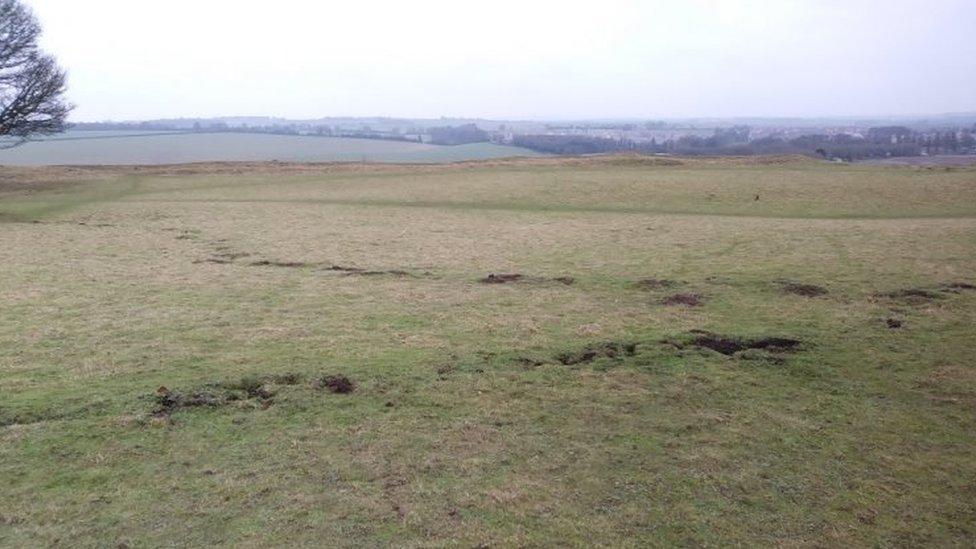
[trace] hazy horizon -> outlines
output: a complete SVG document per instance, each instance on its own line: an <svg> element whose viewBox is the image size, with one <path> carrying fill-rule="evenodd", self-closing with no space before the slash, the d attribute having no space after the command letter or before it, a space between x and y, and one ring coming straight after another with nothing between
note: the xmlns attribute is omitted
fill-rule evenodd
<svg viewBox="0 0 976 549"><path fill-rule="evenodd" d="M71 123L84 124L113 123L126 124L145 122L180 120L219 120L262 119L299 122L306 121L351 119L356 120L384 119L393 120L417 120L434 121L439 120L456 121L477 120L484 121L542 123L563 123L586 122L591 123L663 122L726 121L767 121L771 122L786 121L848 121L853 122L891 120L900 121L921 121L946 117L976 117L976 110L970 111L896 114L832 115L790 116L759 116L737 115L728 116L646 117L555 117L545 118L533 117L513 118L442 116L411 117L392 115L362 115L354 116L325 114L318 116L301 117L297 118L262 114L226 114L119 119L79 120L72 119Z"/></svg>
<svg viewBox="0 0 976 549"><path fill-rule="evenodd" d="M591 3L502 1L477 7L439 1L406 4L376 0L326 6L317 2L282 0L270 9L265 3L215 0L200 5L184 0L155 4L110 0L29 0L44 28L42 44L69 72L68 98L77 105L73 122L260 116L294 119L333 117L450 118L525 120L769 118L873 118L933 116L976 111L976 11L967 0L934 0L920 10L917 2L868 0L853 5L839 0L810 1L644 2L611 2L595 9Z"/></svg>

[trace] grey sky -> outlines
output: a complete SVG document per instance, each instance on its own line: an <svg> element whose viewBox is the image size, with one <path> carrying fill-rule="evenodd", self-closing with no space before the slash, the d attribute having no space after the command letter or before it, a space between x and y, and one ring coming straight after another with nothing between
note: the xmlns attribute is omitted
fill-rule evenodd
<svg viewBox="0 0 976 549"><path fill-rule="evenodd" d="M459 116L497 118L623 118L723 116L808 116L937 113L976 110L976 0L731 0L563 1L291 0L259 1L241 0L28 0L46 29L42 44L69 70L71 100L77 104L74 121L141 119L184 116L267 115L300 118L379 115L413 117Z"/></svg>

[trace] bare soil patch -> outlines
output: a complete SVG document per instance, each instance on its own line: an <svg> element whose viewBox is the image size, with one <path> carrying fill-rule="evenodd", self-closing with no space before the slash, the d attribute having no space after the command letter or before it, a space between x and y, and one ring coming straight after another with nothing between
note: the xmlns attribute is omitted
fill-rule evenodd
<svg viewBox="0 0 976 549"><path fill-rule="evenodd" d="M391 270L361 270L346 272L344 276L373 276L390 275L400 277L412 276L409 272L397 269Z"/></svg>
<svg viewBox="0 0 976 549"><path fill-rule="evenodd" d="M225 395L211 391L199 390L186 393L171 390L164 386L160 386L155 393L156 406L151 413L156 417L167 417L184 408L205 407L217 407L226 405L228 401Z"/></svg>
<svg viewBox="0 0 976 549"><path fill-rule="evenodd" d="M700 306L703 302L703 298L701 295L693 293L680 293L665 297L662 301L662 304L670 306L682 306L695 307Z"/></svg>
<svg viewBox="0 0 976 549"><path fill-rule="evenodd" d="M187 392L172 390L164 386L159 387L154 394L155 406L151 413L155 417L168 417L181 409L201 407L221 407L237 402L246 402L265 410L272 405L276 392L267 385L293 386L301 383L303 376L297 373L283 373L260 376L246 376L237 380L213 383Z"/></svg>
<svg viewBox="0 0 976 549"><path fill-rule="evenodd" d="M486 277L478 280L482 284L505 284L517 282L554 282L566 285L572 285L576 280L572 277L567 276L551 277L532 277L517 273L503 274L496 274L492 273Z"/></svg>
<svg viewBox="0 0 976 549"><path fill-rule="evenodd" d="M574 365L588 363L601 358L619 358L627 356L635 356L637 348L637 343L617 342L605 342L600 344L590 345L578 351L561 353L555 357L557 361L564 365Z"/></svg>
<svg viewBox="0 0 976 549"><path fill-rule="evenodd" d="M303 262L282 261L263 260L259 261L253 262L249 266L265 266L287 268L299 268L306 267L310 264Z"/></svg>
<svg viewBox="0 0 976 549"><path fill-rule="evenodd" d="M976 285L966 282L951 282L928 288L910 288L895 290L887 292L882 292L874 294L877 297L902 301L914 305L919 305L929 301L943 299L948 294L959 294L965 291L971 291L976 290Z"/></svg>
<svg viewBox="0 0 976 549"><path fill-rule="evenodd" d="M878 297L907 301L913 303L918 303L933 300L941 299L943 296L934 291L922 288L909 288L874 294Z"/></svg>
<svg viewBox="0 0 976 549"><path fill-rule="evenodd" d="M518 281L523 279L525 275L519 274L489 274L488 276L479 280L479 282L486 284L504 284Z"/></svg>
<svg viewBox="0 0 976 549"><path fill-rule="evenodd" d="M327 375L313 380L312 385L314 389L325 389L332 393L341 394L345 394L352 393L355 389L355 384L349 378L344 375Z"/></svg>
<svg viewBox="0 0 976 549"><path fill-rule="evenodd" d="M354 267L335 265L330 265L323 270L336 272L355 273L363 272L365 270L360 268Z"/></svg>
<svg viewBox="0 0 976 549"><path fill-rule="evenodd" d="M886 326L890 329L899 329L903 327L903 321L899 319L892 318L888 318L886 321Z"/></svg>
<svg viewBox="0 0 976 549"><path fill-rule="evenodd" d="M784 292L787 293L807 297L816 297L828 294L828 290L820 286L792 281L785 280L779 282Z"/></svg>
<svg viewBox="0 0 976 549"><path fill-rule="evenodd" d="M696 337L689 343L695 347L709 349L727 356L731 356L746 350L761 350L773 353L794 352L802 343L796 339L780 337L744 338L732 336L725 336L703 331L695 331Z"/></svg>
<svg viewBox="0 0 976 549"><path fill-rule="evenodd" d="M334 265L330 265L322 268L326 271L340 273L346 276L373 276L390 275L400 277L414 276L409 272L402 269L378 270L368 270L363 268ZM246 265L253 267L266 267L294 269L318 267L322 264L298 261L291 261L269 260L265 259L251 262ZM208 258L194 261L194 263L230 264L235 263L238 259L250 256L250 253L234 252L225 252L216 254Z"/></svg>
<svg viewBox="0 0 976 549"><path fill-rule="evenodd" d="M341 273L345 276L373 276L390 275L400 277L414 276L408 271L401 269L377 270L371 270L355 267L336 265L329 265L323 269L327 271Z"/></svg>
<svg viewBox="0 0 976 549"><path fill-rule="evenodd" d="M976 290L976 285L964 282L951 282L951 283L942 284L941 288L947 291L957 293L961 290Z"/></svg>

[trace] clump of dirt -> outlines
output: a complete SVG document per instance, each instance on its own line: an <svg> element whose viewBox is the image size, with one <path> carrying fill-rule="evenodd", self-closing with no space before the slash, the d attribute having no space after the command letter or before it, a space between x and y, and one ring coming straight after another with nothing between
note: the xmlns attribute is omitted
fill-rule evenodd
<svg viewBox="0 0 976 549"><path fill-rule="evenodd" d="M698 331L696 336L691 345L712 350L727 356L731 356L739 352L751 349L762 350L773 353L794 352L801 343L796 339L777 337L768 337L752 339L717 335L707 332Z"/></svg>
<svg viewBox="0 0 976 549"><path fill-rule="evenodd" d="M227 400L224 395L202 390L188 393L173 391L162 385L156 390L155 395L156 408L151 412L154 417L166 417L183 408L202 407L217 407L226 404Z"/></svg>
<svg viewBox="0 0 976 549"><path fill-rule="evenodd" d="M807 297L816 297L825 295L829 292L827 289L817 285L802 283L791 281L779 281L784 292L791 294Z"/></svg>
<svg viewBox="0 0 976 549"><path fill-rule="evenodd" d="M529 368L533 368L538 367L544 365L544 362L539 360L528 357L521 356L516 358L515 362L524 367Z"/></svg>
<svg viewBox="0 0 976 549"><path fill-rule="evenodd" d="M575 280L573 277L565 276L560 277L556 277L551 279L552 281L561 283L565 285L570 285L574 284Z"/></svg>
<svg viewBox="0 0 976 549"><path fill-rule="evenodd" d="M671 306L680 305L692 307L700 306L703 301L702 295L691 293L679 293L667 297L662 300L662 304Z"/></svg>
<svg viewBox="0 0 976 549"><path fill-rule="evenodd" d="M636 286L641 289L648 290L653 290L669 288L678 284L674 281L665 279L645 278L637 281Z"/></svg>
<svg viewBox="0 0 976 549"><path fill-rule="evenodd" d="M903 321L899 319L891 318L886 319L886 324L889 329L898 329L903 327Z"/></svg>
<svg viewBox="0 0 976 549"><path fill-rule="evenodd" d="M306 267L308 264L304 262L286 262L280 261L263 260L259 261L253 262L249 265L254 266L266 266L286 268L297 268Z"/></svg>
<svg viewBox="0 0 976 549"><path fill-rule="evenodd" d="M236 402L250 402L265 410L273 404L275 393L265 385L271 383L284 386L301 383L302 375L295 373L286 373L261 376L246 376L234 381L219 382L207 384L202 388L186 392L171 390L164 386L157 388L154 397L156 405L151 414L156 417L167 417L184 408L205 407L220 407Z"/></svg>
<svg viewBox="0 0 976 549"><path fill-rule="evenodd" d="M320 389L326 389L333 393L342 394L352 393L355 389L354 383L347 377L343 375L327 375L312 381L313 388Z"/></svg>
<svg viewBox="0 0 976 549"><path fill-rule="evenodd" d="M497 275L492 273L478 281L485 284L504 284L518 281L523 279L524 275L515 273L511 274L499 274Z"/></svg>
<svg viewBox="0 0 976 549"><path fill-rule="evenodd" d="M579 351L561 353L554 358L563 365L574 365L588 363L600 358L618 358L626 356L633 356L636 355L637 343L605 342L600 344L590 345Z"/></svg>

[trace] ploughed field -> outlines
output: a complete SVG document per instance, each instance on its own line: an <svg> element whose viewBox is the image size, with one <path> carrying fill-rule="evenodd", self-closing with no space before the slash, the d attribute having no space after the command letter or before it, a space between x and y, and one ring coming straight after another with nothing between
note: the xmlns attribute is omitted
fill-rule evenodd
<svg viewBox="0 0 976 549"><path fill-rule="evenodd" d="M976 169L831 165L799 159L686 160L609 157L502 161L439 166L215 164L161 167L0 169L0 544L8 546L304 545L608 545L963 546L976 537Z"/></svg>

